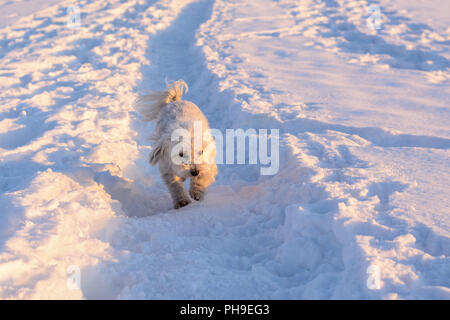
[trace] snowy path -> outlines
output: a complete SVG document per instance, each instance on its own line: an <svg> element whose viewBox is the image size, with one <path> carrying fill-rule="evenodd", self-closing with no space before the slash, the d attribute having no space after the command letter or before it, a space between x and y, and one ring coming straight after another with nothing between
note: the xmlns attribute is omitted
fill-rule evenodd
<svg viewBox="0 0 450 320"><path fill-rule="evenodd" d="M392 9L384 31L377 36L364 29L365 1L303 1L301 6L292 1L198 1L163 0L159 1L81 1L82 25L77 29L66 28L66 4L55 5L0 30L0 108L0 203L3 209L0 225L0 298L267 298L271 299L336 298L450 298L449 151L450 147L448 83L449 65L445 47L450 39L450 31L423 27L421 34ZM280 128L280 171L274 176L259 176L259 165L221 165L217 183L210 190L205 201L174 211L156 170L148 165L150 125L140 122L131 107L137 92L162 88L166 79L185 79L191 87L185 98L201 106L213 128ZM81 291L66 286L68 266L78 266L81 276ZM380 270L380 289L367 288L368 270Z"/></svg>

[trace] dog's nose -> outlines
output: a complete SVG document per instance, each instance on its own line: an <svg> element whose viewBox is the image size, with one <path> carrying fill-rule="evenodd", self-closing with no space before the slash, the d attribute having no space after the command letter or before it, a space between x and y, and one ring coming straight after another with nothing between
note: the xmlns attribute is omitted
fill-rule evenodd
<svg viewBox="0 0 450 320"><path fill-rule="evenodd" d="M193 176L197 176L199 173L199 171L195 169L194 169L190 171L191 175Z"/></svg>

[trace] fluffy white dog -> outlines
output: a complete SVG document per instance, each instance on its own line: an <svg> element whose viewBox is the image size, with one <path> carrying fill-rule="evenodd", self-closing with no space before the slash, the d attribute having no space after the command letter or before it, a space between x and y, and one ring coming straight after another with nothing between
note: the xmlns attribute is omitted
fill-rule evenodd
<svg viewBox="0 0 450 320"><path fill-rule="evenodd" d="M154 165L158 164L161 175L172 197L175 209L188 205L191 201L184 188L184 181L190 178L190 188L189 193L190 197L196 200L203 200L206 188L214 182L218 171L215 161L216 148L214 140L211 135L208 121L202 112L194 103L181 100L184 89L188 90L187 84L182 80L178 80L168 85L165 91L155 92L140 97L135 105L137 110L143 117L144 121L156 120L153 148L150 155L150 163Z"/></svg>

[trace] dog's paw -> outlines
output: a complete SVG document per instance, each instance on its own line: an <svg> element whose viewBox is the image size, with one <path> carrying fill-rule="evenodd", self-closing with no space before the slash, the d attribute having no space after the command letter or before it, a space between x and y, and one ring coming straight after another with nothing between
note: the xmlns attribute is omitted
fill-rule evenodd
<svg viewBox="0 0 450 320"><path fill-rule="evenodd" d="M203 200L204 196L204 191L202 190L195 189L191 189L190 188L189 193L192 199L199 201Z"/></svg>
<svg viewBox="0 0 450 320"><path fill-rule="evenodd" d="M190 201L192 200L186 199L181 199L183 200L179 200L176 204L175 202L174 208L177 209L178 209L187 205L192 202Z"/></svg>

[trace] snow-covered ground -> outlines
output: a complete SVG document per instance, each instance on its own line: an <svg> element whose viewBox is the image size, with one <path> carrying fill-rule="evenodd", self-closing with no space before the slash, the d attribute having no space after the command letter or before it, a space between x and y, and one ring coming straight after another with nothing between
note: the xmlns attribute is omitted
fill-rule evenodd
<svg viewBox="0 0 450 320"><path fill-rule="evenodd" d="M24 1L0 1L0 299L32 299L39 298L188 299L311 299L450 299L450 46L449 2L445 0L300 0L240 0ZM260 165L220 165L217 182L209 189L206 199L175 211L156 169L148 164L152 125L142 122L131 106L139 93L162 89L166 80L184 79L191 87L185 98L198 104L216 129L280 129L280 166L277 175L260 176ZM380 30L371 30L366 23L373 5L380 9ZM72 19L77 9L70 6L79 6L81 20Z"/></svg>

